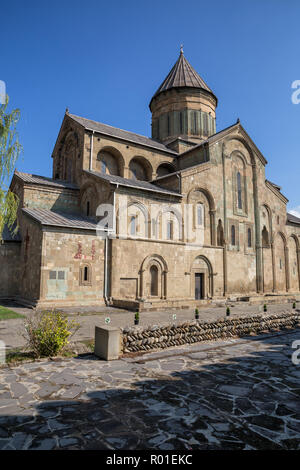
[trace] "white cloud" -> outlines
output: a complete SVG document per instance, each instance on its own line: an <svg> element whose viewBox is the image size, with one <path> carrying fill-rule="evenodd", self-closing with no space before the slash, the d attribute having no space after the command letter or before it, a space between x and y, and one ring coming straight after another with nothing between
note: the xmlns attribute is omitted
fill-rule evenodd
<svg viewBox="0 0 300 470"><path fill-rule="evenodd" d="M290 210L288 210L289 213L295 216L300 218L300 206L298 206Z"/></svg>

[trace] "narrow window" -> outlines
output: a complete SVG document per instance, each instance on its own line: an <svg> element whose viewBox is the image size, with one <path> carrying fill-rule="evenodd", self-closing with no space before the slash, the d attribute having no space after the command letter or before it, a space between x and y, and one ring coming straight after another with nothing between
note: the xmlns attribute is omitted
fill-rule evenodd
<svg viewBox="0 0 300 470"><path fill-rule="evenodd" d="M204 209L203 204L199 203L198 205L197 203L197 225L199 226L203 226L204 224Z"/></svg>
<svg viewBox="0 0 300 470"><path fill-rule="evenodd" d="M182 113L181 111L179 115L180 119L180 132L182 135L183 131L183 118Z"/></svg>
<svg viewBox="0 0 300 470"><path fill-rule="evenodd" d="M231 245L234 246L236 245L236 232L235 227L233 224L231 227Z"/></svg>
<svg viewBox="0 0 300 470"><path fill-rule="evenodd" d="M238 208L241 209L242 209L242 192L241 175L239 171L237 174L237 186L238 204Z"/></svg>
<svg viewBox="0 0 300 470"><path fill-rule="evenodd" d="M136 233L136 216L132 216L130 220L130 233L131 235L135 235Z"/></svg>
<svg viewBox="0 0 300 470"><path fill-rule="evenodd" d="M219 218L217 230L217 245L219 246L223 246L224 244L224 232L222 224L222 222Z"/></svg>
<svg viewBox="0 0 300 470"><path fill-rule="evenodd" d="M172 240L173 238L173 221L169 220L171 221L168 221L167 226L167 238L168 240Z"/></svg>
<svg viewBox="0 0 300 470"><path fill-rule="evenodd" d="M150 269L151 286L151 290L150 292L152 296L157 296L158 294L158 270L157 266L153 265Z"/></svg>
<svg viewBox="0 0 300 470"><path fill-rule="evenodd" d="M107 173L107 166L105 161L103 159L101 162L101 172L105 174Z"/></svg>
<svg viewBox="0 0 300 470"><path fill-rule="evenodd" d="M194 134L197 134L197 115L195 111L194 114Z"/></svg>
<svg viewBox="0 0 300 470"><path fill-rule="evenodd" d="M280 259L280 270L282 270L282 259Z"/></svg>
<svg viewBox="0 0 300 470"><path fill-rule="evenodd" d="M57 275L56 271L50 271L49 275L49 279L51 280L55 280Z"/></svg>
<svg viewBox="0 0 300 470"><path fill-rule="evenodd" d="M90 203L88 200L87 204L86 213L88 217L90 214Z"/></svg>
<svg viewBox="0 0 300 470"><path fill-rule="evenodd" d="M84 268L84 274L83 279L86 283L88 280L88 268L86 265Z"/></svg>
<svg viewBox="0 0 300 470"><path fill-rule="evenodd" d="M251 247L252 245L252 233L251 228L248 228L248 247Z"/></svg>
<svg viewBox="0 0 300 470"><path fill-rule="evenodd" d="M167 119L167 134L170 135L170 117L168 114Z"/></svg>

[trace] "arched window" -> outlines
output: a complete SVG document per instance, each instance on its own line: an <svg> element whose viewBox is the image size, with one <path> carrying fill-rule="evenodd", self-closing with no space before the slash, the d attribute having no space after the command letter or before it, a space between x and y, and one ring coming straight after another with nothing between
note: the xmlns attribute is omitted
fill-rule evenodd
<svg viewBox="0 0 300 470"><path fill-rule="evenodd" d="M238 208L241 209L242 209L242 187L241 178L241 174L239 171L237 174L237 190L238 204Z"/></svg>
<svg viewBox="0 0 300 470"><path fill-rule="evenodd" d="M170 219L167 223L167 239L169 240L173 240L173 221L171 220Z"/></svg>
<svg viewBox="0 0 300 470"><path fill-rule="evenodd" d="M197 225L199 226L203 226L204 224L204 205L202 203L198 203L197 206Z"/></svg>
<svg viewBox="0 0 300 470"><path fill-rule="evenodd" d="M91 285L91 269L89 265L85 265L80 267L80 285Z"/></svg>
<svg viewBox="0 0 300 470"><path fill-rule="evenodd" d="M252 247L252 233L251 228L248 228L248 246L249 248Z"/></svg>
<svg viewBox="0 0 300 470"><path fill-rule="evenodd" d="M234 246L236 245L236 230L234 225L232 225L231 228L231 245Z"/></svg>
<svg viewBox="0 0 300 470"><path fill-rule="evenodd" d="M131 216L130 221L130 234L132 235L136 235L136 216Z"/></svg>
<svg viewBox="0 0 300 470"><path fill-rule="evenodd" d="M87 201L86 214L88 217L90 214L90 203L91 202Z"/></svg>
<svg viewBox="0 0 300 470"><path fill-rule="evenodd" d="M151 287L150 292L151 296L157 296L158 294L158 270L157 266L153 265L152 265L150 269L150 275Z"/></svg>

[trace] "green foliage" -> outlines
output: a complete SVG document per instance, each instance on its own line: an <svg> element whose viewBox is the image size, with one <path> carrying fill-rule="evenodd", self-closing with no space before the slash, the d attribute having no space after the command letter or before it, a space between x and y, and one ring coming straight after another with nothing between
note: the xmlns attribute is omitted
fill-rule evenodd
<svg viewBox="0 0 300 470"><path fill-rule="evenodd" d="M6 308L0 305L0 321L3 320L21 318L25 318L23 317L25 316Z"/></svg>
<svg viewBox="0 0 300 470"><path fill-rule="evenodd" d="M135 320L138 321L139 321L140 318L138 310L135 314Z"/></svg>
<svg viewBox="0 0 300 470"><path fill-rule="evenodd" d="M37 357L41 357L56 356L58 353L63 351L69 343L69 338L79 329L79 324L74 321L69 321L65 315L58 311L46 311L39 313L35 313L25 320L25 336L27 340L27 346L33 353Z"/></svg>
<svg viewBox="0 0 300 470"><path fill-rule="evenodd" d="M9 113L7 109L8 105L8 96L6 99L6 103L0 106L0 241L1 239L4 226L6 225L11 229L16 219L17 214L18 202L19 202L17 196L9 190L8 183L11 175L14 170L17 159L22 151L22 147L19 141L18 134L16 130L16 126L20 118L20 109L14 109Z"/></svg>
<svg viewBox="0 0 300 470"><path fill-rule="evenodd" d="M267 304L264 304L263 309L264 312L267 312Z"/></svg>
<svg viewBox="0 0 300 470"><path fill-rule="evenodd" d="M293 309L296 309L296 302L293 302Z"/></svg>
<svg viewBox="0 0 300 470"><path fill-rule="evenodd" d="M227 307L226 310L226 315L229 316L230 316L230 314L231 312L229 307Z"/></svg>
<svg viewBox="0 0 300 470"><path fill-rule="evenodd" d="M199 311L197 307L195 310L195 318L199 318Z"/></svg>

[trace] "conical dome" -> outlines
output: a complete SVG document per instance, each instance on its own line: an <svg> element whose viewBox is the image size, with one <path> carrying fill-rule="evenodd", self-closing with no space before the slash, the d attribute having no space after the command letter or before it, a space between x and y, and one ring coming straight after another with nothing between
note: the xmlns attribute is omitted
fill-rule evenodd
<svg viewBox="0 0 300 470"><path fill-rule="evenodd" d="M185 143L180 144L189 146L205 139L216 132L215 119L215 110L217 106L217 99L215 95L205 82L190 64L184 56L182 48L179 57L175 64L152 98L149 106L152 113L152 138L171 146L178 151L180 141Z"/></svg>
<svg viewBox="0 0 300 470"><path fill-rule="evenodd" d="M175 64L165 79L152 97L151 101L162 92L175 88L183 87L187 87L205 90L210 93L216 98L212 91L205 82L195 70L184 56L183 52L181 49L179 57ZM151 102L150 105L151 108Z"/></svg>

